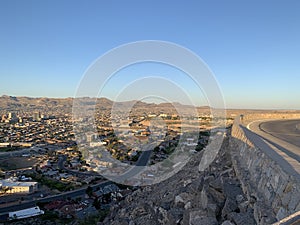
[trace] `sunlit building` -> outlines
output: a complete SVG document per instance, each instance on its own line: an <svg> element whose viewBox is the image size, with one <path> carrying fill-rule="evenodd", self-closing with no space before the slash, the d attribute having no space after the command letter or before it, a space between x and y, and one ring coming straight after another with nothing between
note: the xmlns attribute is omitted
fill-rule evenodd
<svg viewBox="0 0 300 225"><path fill-rule="evenodd" d="M38 190L38 183L36 182L22 182L16 181L12 179L7 179L3 180L0 180L0 188L2 191L3 192L11 194L16 193L32 193Z"/></svg>

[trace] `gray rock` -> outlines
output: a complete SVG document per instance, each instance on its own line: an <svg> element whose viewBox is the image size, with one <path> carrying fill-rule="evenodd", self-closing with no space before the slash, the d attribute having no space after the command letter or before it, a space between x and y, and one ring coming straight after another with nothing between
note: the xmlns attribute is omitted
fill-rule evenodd
<svg viewBox="0 0 300 225"><path fill-rule="evenodd" d="M186 209L190 209L192 207L191 202L187 202L184 207Z"/></svg>
<svg viewBox="0 0 300 225"><path fill-rule="evenodd" d="M169 220L168 219L168 214L166 210L160 207L159 210L159 216L160 214L158 221L163 224L167 224Z"/></svg>
<svg viewBox="0 0 300 225"><path fill-rule="evenodd" d="M190 212L189 217L189 224L192 225L217 225L218 223L217 219L214 217L208 217L205 211L201 210L197 211L194 211Z"/></svg>
<svg viewBox="0 0 300 225"><path fill-rule="evenodd" d="M298 189L294 189L296 190L293 190L292 197L289 203L288 204L288 210L292 212L294 212L297 206L300 202L300 193Z"/></svg>
<svg viewBox="0 0 300 225"><path fill-rule="evenodd" d="M223 184L221 179L219 176L218 178L214 180L209 183L209 186L216 190L220 192L222 192L223 188Z"/></svg>
<svg viewBox="0 0 300 225"><path fill-rule="evenodd" d="M282 206L278 211L276 215L276 219L279 221L287 216L286 208L285 210Z"/></svg>
<svg viewBox="0 0 300 225"><path fill-rule="evenodd" d="M129 221L129 224L127 225L136 225L134 221Z"/></svg>
<svg viewBox="0 0 300 225"><path fill-rule="evenodd" d="M230 220L232 220L235 224L242 225L256 225L256 221L254 219L250 214L246 213L237 213L233 212L228 216Z"/></svg>
<svg viewBox="0 0 300 225"><path fill-rule="evenodd" d="M169 217L172 217L175 222L176 220L176 223L182 220L184 211L186 211L182 208L174 208L170 209L169 213Z"/></svg>
<svg viewBox="0 0 300 225"><path fill-rule="evenodd" d="M227 220L225 221L220 225L234 225L231 221Z"/></svg>
<svg viewBox="0 0 300 225"><path fill-rule="evenodd" d="M175 205L178 205L180 203L184 203L184 202L183 198L179 195L176 196L174 201Z"/></svg>
<svg viewBox="0 0 300 225"><path fill-rule="evenodd" d="M193 182L192 181L191 179L186 179L188 180L184 180L183 185L185 187Z"/></svg>
<svg viewBox="0 0 300 225"><path fill-rule="evenodd" d="M225 178L223 183L223 187L224 191L226 197L231 197L229 198L235 199L237 195L243 195L242 189L241 188L236 180L229 178Z"/></svg>
<svg viewBox="0 0 300 225"><path fill-rule="evenodd" d="M207 207L207 215L212 217L216 217L218 214L218 213L220 210L216 204L208 204Z"/></svg>
<svg viewBox="0 0 300 225"><path fill-rule="evenodd" d="M174 201L175 205L178 205L180 203L186 204L192 197L190 194L186 193L182 193L180 194L176 196L175 195L175 199Z"/></svg>
<svg viewBox="0 0 300 225"><path fill-rule="evenodd" d="M203 209L206 209L207 208L208 200L207 194L204 188L201 192L200 197L200 204Z"/></svg>
<svg viewBox="0 0 300 225"><path fill-rule="evenodd" d="M243 201L245 202L240 202L242 203L238 204L238 209L239 207L240 212L247 212L249 205L249 201Z"/></svg>
<svg viewBox="0 0 300 225"><path fill-rule="evenodd" d="M242 195L237 195L236 198L237 203L239 204L243 202L244 200L244 196Z"/></svg>
<svg viewBox="0 0 300 225"><path fill-rule="evenodd" d="M209 188L208 191L214 202L221 206L222 205L224 204L225 200L226 200L224 195L223 192L220 192L216 190L213 188Z"/></svg>
<svg viewBox="0 0 300 225"><path fill-rule="evenodd" d="M238 205L237 205L236 201L231 198L227 198L225 202L225 204L222 210L222 216L223 218L227 218L228 215L232 212L236 211L238 209Z"/></svg>

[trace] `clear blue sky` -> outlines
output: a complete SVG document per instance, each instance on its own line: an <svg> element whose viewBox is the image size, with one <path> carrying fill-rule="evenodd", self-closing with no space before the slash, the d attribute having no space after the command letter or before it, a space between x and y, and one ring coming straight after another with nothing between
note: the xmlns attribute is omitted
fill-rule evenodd
<svg viewBox="0 0 300 225"><path fill-rule="evenodd" d="M214 73L223 92L227 107L232 108L277 108L300 109L300 0L238 1L129 1L112 1L104 0L90 1L56 0L46 1L0 0L0 95L63 97L74 96L77 87L85 71L94 60L109 50L122 44L142 40L160 40L173 42L188 48L200 56L208 65Z"/></svg>

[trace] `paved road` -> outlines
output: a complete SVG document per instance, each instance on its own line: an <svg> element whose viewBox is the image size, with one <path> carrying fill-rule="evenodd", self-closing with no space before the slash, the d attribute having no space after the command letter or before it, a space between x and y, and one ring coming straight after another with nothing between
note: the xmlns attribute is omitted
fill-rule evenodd
<svg viewBox="0 0 300 225"><path fill-rule="evenodd" d="M275 147L300 163L300 119L296 120L283 120L261 121L255 121L251 123L247 126L250 130L255 132Z"/></svg>
<svg viewBox="0 0 300 225"><path fill-rule="evenodd" d="M296 177L300 180L300 147L298 146L299 140L299 134L298 127L300 127L300 120L274 120L272 121L255 121L247 125L247 128L241 126L249 140L268 155L274 160L287 172L292 175Z"/></svg>
<svg viewBox="0 0 300 225"><path fill-rule="evenodd" d="M118 177L118 182L124 182L124 181L133 177L143 171L145 167L148 163L151 156L152 151L153 147L153 145L154 144L148 145L144 148L149 149L151 150L143 150L138 160L134 166L128 171ZM61 155L58 161L58 165L59 169L61 169L65 170L69 173L73 174L74 175L96 176L101 176L101 175L94 172L85 172L73 171L69 169L68 169L64 166L64 162L65 162L67 158L64 154L62 157Z"/></svg>
<svg viewBox="0 0 300 225"><path fill-rule="evenodd" d="M20 210L27 208L33 207L35 206L37 202L49 202L55 200L69 198L74 198L79 197L84 195L86 191L86 187L73 191L71 191L60 194L54 196L50 196L43 198L26 202L16 205L9 206L0 208L0 212L1 214L3 213ZM98 184L90 186L95 190L98 188L102 188L113 183L110 181L105 181Z"/></svg>
<svg viewBox="0 0 300 225"><path fill-rule="evenodd" d="M259 127L263 131L272 135L282 140L297 146L300 147L300 120L281 120L277 121L270 121L261 123Z"/></svg>
<svg viewBox="0 0 300 225"><path fill-rule="evenodd" d="M80 175L83 176L93 176L102 177L101 175L95 172L86 172L74 171L65 167L64 164L64 162L67 160L67 156L65 155L63 155L59 157L58 162L58 168L62 170L64 170L73 175L80 176Z"/></svg>
<svg viewBox="0 0 300 225"><path fill-rule="evenodd" d="M145 148L148 149L143 151L142 152L138 160L134 166L128 171L121 175L117 178L120 183L124 182L124 181L129 179L142 172L148 164L149 160L151 156L151 154L153 150L153 146L151 144Z"/></svg>
<svg viewBox="0 0 300 225"><path fill-rule="evenodd" d="M264 136L263 132L254 132L242 126L241 128L244 132L246 136L254 145L260 149L265 153L272 159L278 163L287 173L296 177L300 180L300 173L299 162L297 162L294 158L287 154L289 151L285 148L277 144Z"/></svg>

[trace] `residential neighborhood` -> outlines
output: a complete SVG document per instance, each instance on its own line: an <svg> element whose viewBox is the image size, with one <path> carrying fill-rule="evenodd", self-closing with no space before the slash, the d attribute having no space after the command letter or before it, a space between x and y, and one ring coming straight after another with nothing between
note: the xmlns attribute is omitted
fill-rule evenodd
<svg viewBox="0 0 300 225"><path fill-rule="evenodd" d="M174 153L187 152L191 154L201 150L208 144L210 133L213 129L218 127L207 110L202 111L200 116L181 118L172 107L149 107L143 103L141 108L135 106L127 117L121 112L115 111L113 116L110 107L103 108L103 102L101 110L96 112L94 120L84 115L75 121L68 107L57 108L46 112L35 107L33 110L7 111L2 112L0 124L0 173L0 214L7 207L17 204L21 206L31 202L30 206L35 207L38 202L42 202L39 206L44 213L34 215L48 215L50 211L55 211L55 217L67 219L72 218L83 218L99 211L108 211L110 203L124 198L133 189L122 185L110 183L105 175L107 172L121 175L125 171L119 168L120 163L128 169L142 163L152 169L138 172L130 179L126 179L127 184L135 186L141 181L150 182L155 179L158 170L153 167L162 163ZM150 153L146 159L144 155L145 148ZM231 123L233 119L227 118L227 124ZM180 164L169 165L175 168Z"/></svg>

